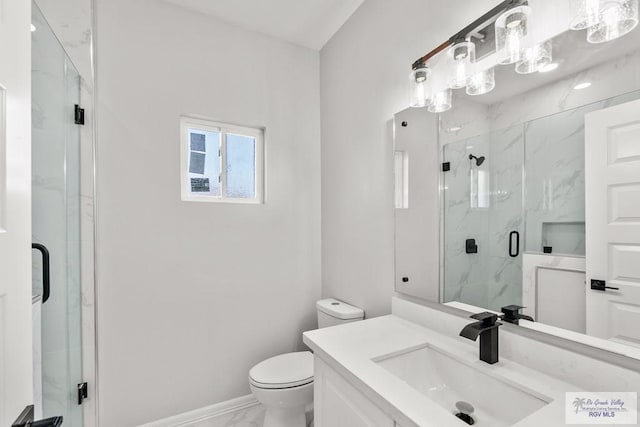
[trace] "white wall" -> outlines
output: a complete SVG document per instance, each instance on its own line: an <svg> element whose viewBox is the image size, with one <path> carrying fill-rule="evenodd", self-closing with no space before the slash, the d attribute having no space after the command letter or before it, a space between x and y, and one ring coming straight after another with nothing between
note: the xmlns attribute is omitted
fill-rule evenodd
<svg viewBox="0 0 640 427"><path fill-rule="evenodd" d="M247 375L251 366L264 358L301 348L301 332L316 326L314 303L320 292L320 146L319 53L267 38L156 0L97 0L97 232L97 257L99 396L100 426L131 426L248 394ZM180 201L179 162L179 120L180 114L196 114L217 120L266 127L267 165L267 202L263 206L184 202Z"/></svg>
<svg viewBox="0 0 640 427"><path fill-rule="evenodd" d="M394 247L393 166L391 122L394 114L408 106L407 78L413 61L438 45L473 20L500 2L496 0L467 1L409 0L394 1L382 0L367 0L321 51L322 125L322 266L323 294L343 299L364 309L369 317L389 313L394 280Z"/></svg>

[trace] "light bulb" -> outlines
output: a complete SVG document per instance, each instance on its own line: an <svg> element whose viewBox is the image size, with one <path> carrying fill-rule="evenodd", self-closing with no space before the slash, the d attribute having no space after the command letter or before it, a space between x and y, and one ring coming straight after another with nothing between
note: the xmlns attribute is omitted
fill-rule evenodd
<svg viewBox="0 0 640 427"><path fill-rule="evenodd" d="M491 91L495 88L495 68L490 68L490 69L475 73L469 80L469 83L466 89L466 93L471 96L483 95Z"/></svg>
<svg viewBox="0 0 640 427"><path fill-rule="evenodd" d="M450 89L459 89L465 87L471 74L471 70L475 61L475 44L471 42L462 42L456 44L450 48L448 52L453 68L448 81Z"/></svg>
<svg viewBox="0 0 640 427"><path fill-rule="evenodd" d="M429 97L427 85L428 85L428 77L431 71L427 66L412 70L409 77L410 91L410 106L416 108L424 107L428 105L429 101Z"/></svg>
<svg viewBox="0 0 640 427"><path fill-rule="evenodd" d="M496 42L496 49L501 59L500 64L509 64L516 63L523 60L524 49L529 31L528 22L529 16L531 12L531 8L527 6L518 6L507 11L498 17L495 24Z"/></svg>
<svg viewBox="0 0 640 427"><path fill-rule="evenodd" d="M602 2L599 13L599 20L597 24L588 29L587 39L589 43L604 43L616 39L625 35L635 29L638 24L639 19L638 6L639 0L607 0Z"/></svg>
<svg viewBox="0 0 640 427"><path fill-rule="evenodd" d="M428 107L428 111L432 113L441 113L450 110L452 107L452 89L446 89L441 91L434 94Z"/></svg>

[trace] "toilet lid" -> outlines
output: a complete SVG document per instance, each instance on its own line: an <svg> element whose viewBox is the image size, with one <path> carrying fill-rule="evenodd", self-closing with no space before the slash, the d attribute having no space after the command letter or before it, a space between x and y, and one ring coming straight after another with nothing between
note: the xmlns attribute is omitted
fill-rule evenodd
<svg viewBox="0 0 640 427"><path fill-rule="evenodd" d="M251 369L249 375L250 382L255 386L261 388L286 388L295 387L307 384L313 381L313 356L311 352L305 351L279 355L260 362Z"/></svg>

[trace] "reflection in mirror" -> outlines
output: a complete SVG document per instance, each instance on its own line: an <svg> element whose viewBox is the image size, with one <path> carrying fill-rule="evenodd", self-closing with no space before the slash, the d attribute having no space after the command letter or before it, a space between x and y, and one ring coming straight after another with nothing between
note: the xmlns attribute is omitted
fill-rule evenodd
<svg viewBox="0 0 640 427"><path fill-rule="evenodd" d="M554 56L537 73L523 74L516 73L512 64L495 66L495 90L480 96L470 96L468 90L453 90L452 109L439 114L439 138L443 168L440 179L441 195L440 302L469 311L492 310L504 314L514 323L577 340L626 355L640 356L640 125L640 30L605 44L588 43L585 31L567 31L548 41ZM424 135L421 143L428 143L431 137Z"/></svg>

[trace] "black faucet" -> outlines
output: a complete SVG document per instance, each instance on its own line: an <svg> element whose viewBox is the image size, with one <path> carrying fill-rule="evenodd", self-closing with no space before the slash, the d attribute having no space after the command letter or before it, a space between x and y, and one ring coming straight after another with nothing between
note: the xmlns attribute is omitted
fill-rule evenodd
<svg viewBox="0 0 640 427"><path fill-rule="evenodd" d="M479 355L481 360L489 364L493 364L497 363L499 359L498 348L498 326L502 325L498 321L498 315L490 312L483 312L469 316L480 321L466 325L462 330L459 335L475 342L480 335L480 348Z"/></svg>
<svg viewBox="0 0 640 427"><path fill-rule="evenodd" d="M520 309L526 308L518 305L509 305L501 308L502 313L505 313L499 317L506 322L518 325L520 319L527 320L533 322L535 321L531 316L525 315L520 313Z"/></svg>

